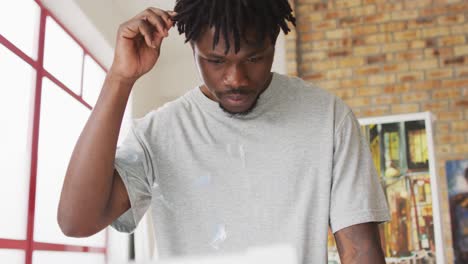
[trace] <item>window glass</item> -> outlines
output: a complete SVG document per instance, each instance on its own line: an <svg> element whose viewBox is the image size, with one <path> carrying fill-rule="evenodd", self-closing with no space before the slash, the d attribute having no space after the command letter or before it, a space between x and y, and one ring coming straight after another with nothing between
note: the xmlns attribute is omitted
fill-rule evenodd
<svg viewBox="0 0 468 264"><path fill-rule="evenodd" d="M50 264L62 264L64 263L69 264L84 264L82 263L91 264L105 264L105 254L92 253L70 252L45 251L44 251L33 251L33 259L32 264L41 264L45 263Z"/></svg>
<svg viewBox="0 0 468 264"><path fill-rule="evenodd" d="M83 85L83 99L92 106L94 107L102 87L106 74L105 72L90 56L86 55L84 62Z"/></svg>
<svg viewBox="0 0 468 264"><path fill-rule="evenodd" d="M24 264L25 260L25 254L23 250L16 250L4 249L0 249L0 259L1 263L16 264Z"/></svg>
<svg viewBox="0 0 468 264"><path fill-rule="evenodd" d="M2 172L0 177L2 184L0 184L0 212L4 212L9 217L0 217L0 238L19 239L26 239L27 215L29 189L32 124L32 116L35 72L32 67L0 44L0 72L5 73L0 75L0 86L3 90L2 96L0 96L0 120L2 129L0 129L0 171Z"/></svg>
<svg viewBox="0 0 468 264"><path fill-rule="evenodd" d="M29 56L35 60L37 56L37 45L40 16L40 8L34 0L18 0L10 1L4 0L0 2L0 34L11 42Z"/></svg>
<svg viewBox="0 0 468 264"><path fill-rule="evenodd" d="M83 57L83 49L50 17L48 17L46 23L46 28L44 58L44 68L71 90L77 94L81 94L81 81Z"/></svg>

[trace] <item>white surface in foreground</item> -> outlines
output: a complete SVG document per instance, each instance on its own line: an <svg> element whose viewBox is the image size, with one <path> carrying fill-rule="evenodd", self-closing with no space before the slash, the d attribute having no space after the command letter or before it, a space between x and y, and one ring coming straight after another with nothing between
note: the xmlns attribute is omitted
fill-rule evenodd
<svg viewBox="0 0 468 264"><path fill-rule="evenodd" d="M128 264L254 264L258 263L281 264L297 264L297 258L295 250L293 247L285 245L276 245L278 246L273 246L258 248L254 248L250 249L244 254L207 257L185 258L152 262L133 262Z"/></svg>

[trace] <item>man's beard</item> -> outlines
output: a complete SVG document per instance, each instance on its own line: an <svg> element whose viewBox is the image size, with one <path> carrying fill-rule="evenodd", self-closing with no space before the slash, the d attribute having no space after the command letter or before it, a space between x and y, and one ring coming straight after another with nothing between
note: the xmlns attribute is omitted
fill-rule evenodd
<svg viewBox="0 0 468 264"><path fill-rule="evenodd" d="M247 110L240 112L232 112L227 109L220 103L219 102L219 107L226 113L230 115L230 117L236 118L237 117L243 117L247 115L252 112L257 105L257 103L259 99L260 95L259 94L253 103Z"/></svg>

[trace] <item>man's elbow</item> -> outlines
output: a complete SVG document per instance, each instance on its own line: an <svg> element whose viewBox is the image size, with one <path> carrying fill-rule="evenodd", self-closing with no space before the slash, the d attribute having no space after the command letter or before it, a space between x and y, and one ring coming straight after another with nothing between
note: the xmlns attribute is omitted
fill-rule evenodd
<svg viewBox="0 0 468 264"><path fill-rule="evenodd" d="M65 236L79 238L92 236L99 231L93 230L96 228L91 228L83 224L83 221L78 220L71 217L67 217L62 214L59 212L57 215L57 221L60 228L62 232Z"/></svg>

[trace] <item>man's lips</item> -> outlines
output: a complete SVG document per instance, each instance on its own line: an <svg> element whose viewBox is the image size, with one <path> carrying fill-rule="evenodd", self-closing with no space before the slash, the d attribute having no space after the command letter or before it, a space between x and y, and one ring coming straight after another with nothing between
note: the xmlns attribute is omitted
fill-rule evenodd
<svg viewBox="0 0 468 264"><path fill-rule="evenodd" d="M228 94L224 97L226 101L228 101L231 105L235 105L240 106L248 103L250 98L249 94L241 94L238 93L234 94Z"/></svg>
<svg viewBox="0 0 468 264"><path fill-rule="evenodd" d="M240 101L244 100L249 97L248 96L247 94L230 94L226 96L229 100L236 101Z"/></svg>

